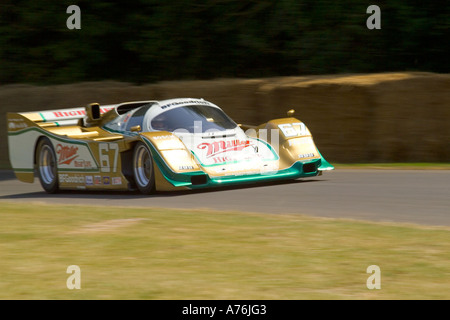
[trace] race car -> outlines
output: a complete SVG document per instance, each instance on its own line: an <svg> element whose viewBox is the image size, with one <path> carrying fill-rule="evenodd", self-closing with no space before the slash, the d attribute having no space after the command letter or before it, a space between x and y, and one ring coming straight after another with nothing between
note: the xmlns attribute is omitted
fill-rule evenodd
<svg viewBox="0 0 450 320"><path fill-rule="evenodd" d="M62 190L137 190L144 194L151 194L156 191L168 191L206 188L269 181L295 179L319 175L326 170L332 170L333 166L324 159L316 147L310 132L304 123L293 117L294 110L289 111L286 118L274 119L258 126L236 124L220 107L204 99L190 98L179 98L159 101L138 101L107 105L92 103L84 107L36 112L8 113L8 138L10 163L19 181L32 183L37 176L44 190L50 194Z"/></svg>

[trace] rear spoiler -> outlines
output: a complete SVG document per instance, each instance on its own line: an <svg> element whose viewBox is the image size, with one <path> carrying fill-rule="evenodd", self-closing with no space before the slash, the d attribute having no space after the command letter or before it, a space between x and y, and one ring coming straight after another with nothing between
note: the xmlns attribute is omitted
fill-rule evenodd
<svg viewBox="0 0 450 320"><path fill-rule="evenodd" d="M100 120L100 116L114 109L117 111L116 115L149 103L158 103L155 101L137 101L135 102L128 102L117 104L100 106L98 103L92 103L85 107L81 107L65 109L48 110L35 112L23 112L18 114L32 121L42 127L51 126L65 126L78 125L81 118L82 119L87 118L92 121Z"/></svg>
<svg viewBox="0 0 450 320"><path fill-rule="evenodd" d="M40 125L44 127L46 123L53 125L60 126L77 125L78 121L86 116L86 107L80 107L78 108L62 109L52 110L48 110L37 112L24 112L19 114ZM118 105L106 105L100 107L100 113L102 114L107 112L111 110Z"/></svg>

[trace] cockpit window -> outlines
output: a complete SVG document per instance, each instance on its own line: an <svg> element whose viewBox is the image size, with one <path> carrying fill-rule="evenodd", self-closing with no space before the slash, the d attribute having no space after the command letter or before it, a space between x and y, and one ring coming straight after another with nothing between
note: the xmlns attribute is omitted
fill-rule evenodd
<svg viewBox="0 0 450 320"><path fill-rule="evenodd" d="M112 130L119 131L129 131L134 126L140 125L142 129L144 117L147 111L150 109L151 105L149 104L141 107L135 110L132 110L120 115L112 121L106 124L105 128Z"/></svg>
<svg viewBox="0 0 450 320"><path fill-rule="evenodd" d="M173 131L182 129L192 133L197 133L209 131L223 131L229 129L234 129L237 125L234 121L229 118L224 112L217 108L205 105L190 105L176 108L164 112L152 119L151 123L151 127L153 130L174 132Z"/></svg>
<svg viewBox="0 0 450 320"><path fill-rule="evenodd" d="M146 113L150 107L151 106L143 106L133 113L133 114L127 122L126 126L126 130L129 131L130 131L132 127L139 125L142 129L143 124L143 120Z"/></svg>

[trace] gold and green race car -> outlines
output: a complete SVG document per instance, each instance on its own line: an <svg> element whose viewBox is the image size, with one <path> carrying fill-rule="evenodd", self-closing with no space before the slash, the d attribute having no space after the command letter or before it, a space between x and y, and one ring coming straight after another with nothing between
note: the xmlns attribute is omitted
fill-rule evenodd
<svg viewBox="0 0 450 320"><path fill-rule="evenodd" d="M182 190L301 178L319 175L325 170L332 170L333 166L324 159L315 145L311 133L303 122L293 117L293 110L289 111L286 118L274 119L258 126L238 125L216 105L203 99L180 98L171 100L127 102L113 105L90 104L86 107L35 112L8 113L8 138L10 162L17 178L24 182L33 182L36 174L44 190L51 194L61 190L137 190L147 195L157 191Z"/></svg>

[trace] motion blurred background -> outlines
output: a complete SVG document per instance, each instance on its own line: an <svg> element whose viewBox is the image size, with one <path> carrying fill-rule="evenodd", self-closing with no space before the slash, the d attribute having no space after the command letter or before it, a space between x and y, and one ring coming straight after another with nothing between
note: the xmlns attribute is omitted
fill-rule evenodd
<svg viewBox="0 0 450 320"><path fill-rule="evenodd" d="M170 98L184 96L205 98L219 105L239 123L258 124L275 117L283 117L291 107L297 110L296 116L307 124L324 156L332 162L450 162L449 108L450 104L449 48L450 32L450 4L446 1L392 0L388 1L274 0L176 0L168 1L146 0L105 1L0 0L0 127L6 128L5 113L81 106L91 102L114 103L133 100ZM367 9L373 3L381 8L381 29L370 30L366 27ZM71 4L81 8L81 29L68 30L66 23L71 14L65 12ZM8 167L6 129L1 129L0 166Z"/></svg>

